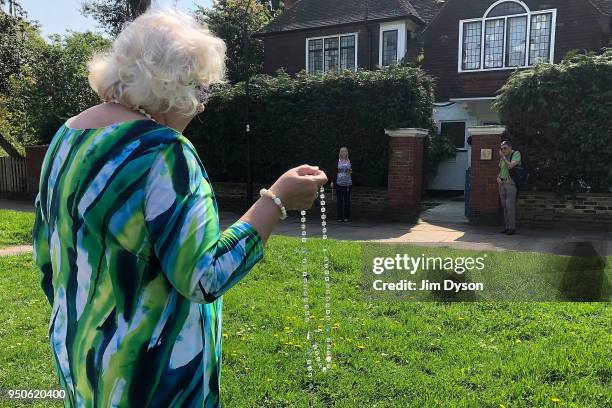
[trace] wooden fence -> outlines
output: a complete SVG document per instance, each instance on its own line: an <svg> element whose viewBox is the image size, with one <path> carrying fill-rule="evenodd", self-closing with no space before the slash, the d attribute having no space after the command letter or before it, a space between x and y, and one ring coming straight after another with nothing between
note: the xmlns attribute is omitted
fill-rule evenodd
<svg viewBox="0 0 612 408"><path fill-rule="evenodd" d="M0 157L0 197L10 198L13 197L22 197L27 195L28 191L27 179L26 160L25 158L8 157Z"/></svg>

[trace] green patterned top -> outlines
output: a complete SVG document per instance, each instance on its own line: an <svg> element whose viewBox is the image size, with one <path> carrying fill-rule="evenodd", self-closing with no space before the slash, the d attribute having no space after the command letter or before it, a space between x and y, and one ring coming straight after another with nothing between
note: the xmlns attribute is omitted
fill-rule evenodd
<svg viewBox="0 0 612 408"><path fill-rule="evenodd" d="M499 174L499 178L503 180L507 180L510 179L509 171L507 163L502 159L500 157L499 166L500 169ZM510 162L515 161L519 162L519 166L522 159L519 151L513 151L512 156L511 154Z"/></svg>
<svg viewBox="0 0 612 408"><path fill-rule="evenodd" d="M124 122L100 128L73 129L63 125L52 139L42 166L33 233L34 259L40 270L42 287L52 307L49 325L50 344L60 385L66 392L65 407L220 407L222 332L222 295L244 277L263 256L263 242L256 228L240 219L221 233L216 200L207 173L191 142L178 131L145 119Z"/></svg>

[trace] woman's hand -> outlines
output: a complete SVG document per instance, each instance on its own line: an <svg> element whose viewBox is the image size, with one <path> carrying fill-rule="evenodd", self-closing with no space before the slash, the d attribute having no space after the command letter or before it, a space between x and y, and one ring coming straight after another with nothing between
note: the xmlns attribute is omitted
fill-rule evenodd
<svg viewBox="0 0 612 408"><path fill-rule="evenodd" d="M305 210L310 208L316 198L316 194L319 190L319 187L326 184L328 180L326 174L316 166L302 165L291 169L284 173L270 188L273 193L279 197L287 210Z"/></svg>

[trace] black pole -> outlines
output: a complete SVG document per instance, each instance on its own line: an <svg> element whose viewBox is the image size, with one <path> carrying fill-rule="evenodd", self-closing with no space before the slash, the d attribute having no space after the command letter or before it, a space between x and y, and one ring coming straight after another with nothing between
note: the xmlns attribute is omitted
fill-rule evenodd
<svg viewBox="0 0 612 408"><path fill-rule="evenodd" d="M366 30L368 38L368 69L371 70L372 68L372 31L369 22L369 0L365 0L365 20Z"/></svg>
<svg viewBox="0 0 612 408"><path fill-rule="evenodd" d="M246 106L245 105L246 115L246 126L245 130L247 143L247 206L249 209L253 202L253 184L252 175L251 152L251 142L250 131L249 114L250 102L249 104L250 96L250 75L248 75L245 82Z"/></svg>
<svg viewBox="0 0 612 408"><path fill-rule="evenodd" d="M247 24L247 20L249 17L250 1L248 0L243 21L243 46L245 70L245 95L246 99L245 106L245 134L247 145L247 171L246 202L246 208L248 209L253 203L253 186L252 173L251 150L250 123L249 119L250 109L250 71L249 48L249 36Z"/></svg>

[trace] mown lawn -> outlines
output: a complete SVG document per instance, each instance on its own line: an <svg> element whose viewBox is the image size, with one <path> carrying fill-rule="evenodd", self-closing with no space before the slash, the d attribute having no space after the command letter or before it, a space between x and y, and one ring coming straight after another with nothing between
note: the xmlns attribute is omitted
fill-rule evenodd
<svg viewBox="0 0 612 408"><path fill-rule="evenodd" d="M0 209L0 248L2 248L13 245L26 245L32 243L32 230L35 218L34 212L25 212L10 210Z"/></svg>
<svg viewBox="0 0 612 408"><path fill-rule="evenodd" d="M314 405L319 407L612 407L612 309L608 303L465 303L366 301L360 285L360 244L346 241L328 241L333 272L332 297L333 370L326 374L316 373ZM270 238L264 258L246 278L224 296L224 352L221 384L223 405L227 407L308 407L309 396L305 365L305 335L299 243L295 238L274 237ZM57 389L46 336L50 308L38 286L38 273L27 255L0 257L0 299L3 305L0 317L0 388ZM507 272L525 265L543 269L553 259L549 256L513 253ZM317 284L320 273L311 287L314 320L323 328L322 284ZM449 250L441 248L419 249L419 253L444 254ZM309 243L313 257L320 252L313 247L321 242L314 240ZM46 402L31 406L59 406L59 403ZM507 257L508 253L490 253L490 257Z"/></svg>

